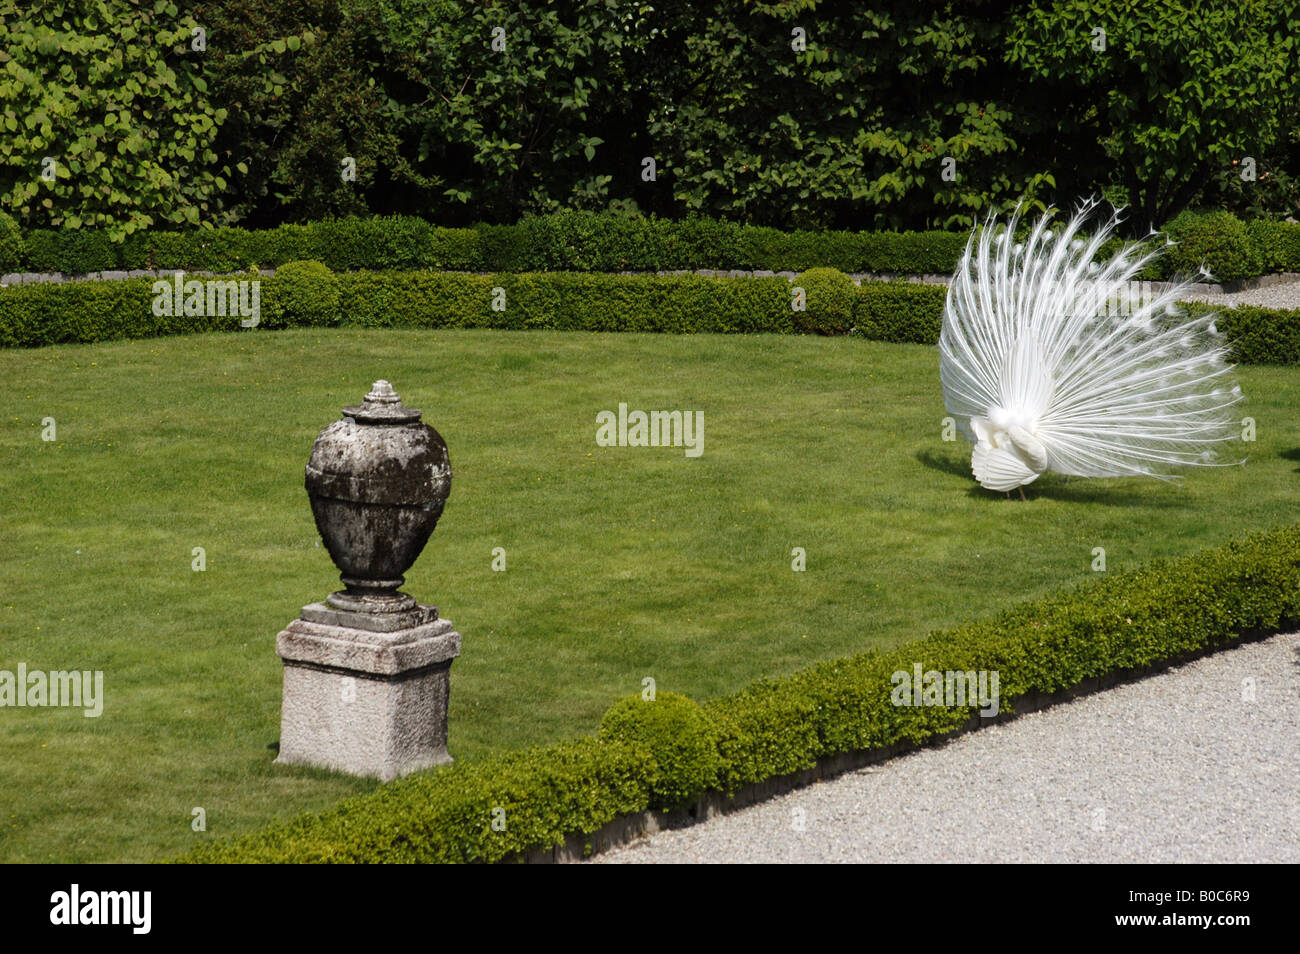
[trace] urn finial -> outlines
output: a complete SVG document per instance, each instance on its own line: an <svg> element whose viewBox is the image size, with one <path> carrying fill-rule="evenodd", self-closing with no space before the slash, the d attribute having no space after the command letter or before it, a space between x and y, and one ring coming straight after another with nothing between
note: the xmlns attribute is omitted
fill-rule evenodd
<svg viewBox="0 0 1300 954"><path fill-rule="evenodd" d="M345 415L363 423L405 423L419 421L421 417L421 411L404 406L399 395L388 381L382 379L375 382L361 405L342 408Z"/></svg>

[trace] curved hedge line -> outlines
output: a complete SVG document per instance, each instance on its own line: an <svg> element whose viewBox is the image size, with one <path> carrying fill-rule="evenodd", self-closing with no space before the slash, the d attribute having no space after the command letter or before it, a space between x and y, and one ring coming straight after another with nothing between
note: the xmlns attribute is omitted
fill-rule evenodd
<svg viewBox="0 0 1300 954"><path fill-rule="evenodd" d="M263 278L261 327L328 326L531 329L684 333L795 333L815 329L791 305L793 283L780 277L730 279L693 275L659 276L564 272L482 275L441 272L330 272L323 267L291 264L271 278ZM239 329L238 317L158 316L151 311L153 278L110 282L40 283L0 289L0 347L25 347ZM938 343L946 286L899 282L866 282L851 290L856 333L885 342L932 344ZM1241 307L1221 311L1220 326L1234 346L1236 360L1253 364L1300 364L1300 311ZM807 308L816 315L820 283L809 283ZM504 310L493 310L494 288L504 290ZM1188 303L1185 307L1194 314L1214 310L1210 304ZM839 308L840 288L828 286ZM248 280L257 276L244 274L230 277Z"/></svg>
<svg viewBox="0 0 1300 954"><path fill-rule="evenodd" d="M670 220L570 211L526 219L515 225L442 228L412 216L350 218L264 230L235 228L135 234L121 244L111 243L105 233L91 230L34 231L23 237L0 221L0 273L24 270L77 274L107 270L161 268L225 272L316 259L336 270L432 269L489 272L571 271L598 272L745 269L797 272L816 267L880 274L952 273L965 245L967 234L937 231L917 232L782 231L705 218ZM1242 223L1228 213L1184 213L1168 225L1169 235L1186 244L1143 277L1166 278L1175 267L1194 272L1203 261L1221 281L1267 272L1300 271L1300 225L1270 221Z"/></svg>
<svg viewBox="0 0 1300 954"><path fill-rule="evenodd" d="M635 706L661 703L615 702L600 738L569 741L416 775L324 811L193 850L180 861L230 863L497 861L562 843L567 834L589 834L622 815L673 806L708 789L734 794L741 786L812 768L818 760L851 751L930 741L962 727L977 713L976 705L897 707L891 703L892 674L920 662L926 669L999 672L1001 709L1013 711L1017 698L1072 688L1086 679L1146 668L1191 652L1221 647L1244 633L1281 630L1300 623L1300 525L1291 525L1018 605L998 615L944 631L886 653L868 653L813 666L783 679L766 680L697 708L670 694L665 718L641 719ZM671 746L674 731L689 732L694 748L704 738L717 748L706 758L681 758Z"/></svg>

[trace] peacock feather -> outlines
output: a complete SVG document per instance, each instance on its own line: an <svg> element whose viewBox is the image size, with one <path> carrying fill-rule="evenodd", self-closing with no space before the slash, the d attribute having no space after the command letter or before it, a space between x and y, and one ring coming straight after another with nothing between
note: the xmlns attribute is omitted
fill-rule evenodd
<svg viewBox="0 0 1300 954"><path fill-rule="evenodd" d="M972 468L977 481L988 489L1006 491L1030 483L1045 471L1088 477L1148 476L1169 477L1180 467L1220 463L1218 448L1239 434L1229 409L1242 398L1228 361L1228 347L1211 314L1191 319L1177 306L1187 283L1173 285L1155 294L1135 277L1163 251L1164 242L1128 243L1104 264L1093 261L1102 245L1113 235L1118 213L1088 238L1079 233L1096 202L1087 202L1061 229L1049 229L1054 209L1041 216L1021 242L1015 240L1018 212L1001 227L993 217L972 233L948 290L940 339L942 389L947 409L973 444Z"/></svg>

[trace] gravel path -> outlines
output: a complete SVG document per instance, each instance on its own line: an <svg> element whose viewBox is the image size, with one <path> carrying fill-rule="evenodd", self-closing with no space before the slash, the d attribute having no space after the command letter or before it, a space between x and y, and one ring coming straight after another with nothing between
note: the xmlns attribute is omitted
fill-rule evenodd
<svg viewBox="0 0 1300 954"><path fill-rule="evenodd" d="M1230 307L1241 305L1278 309L1300 309L1300 281L1279 281L1269 285L1231 293L1223 293L1187 294L1186 300L1198 301Z"/></svg>
<svg viewBox="0 0 1300 954"><path fill-rule="evenodd" d="M591 863L795 862L1127 862L1300 862L1300 635L1279 636L1208 656L1172 671L963 736L942 747L925 749L689 828L659 833L596 857Z"/></svg>

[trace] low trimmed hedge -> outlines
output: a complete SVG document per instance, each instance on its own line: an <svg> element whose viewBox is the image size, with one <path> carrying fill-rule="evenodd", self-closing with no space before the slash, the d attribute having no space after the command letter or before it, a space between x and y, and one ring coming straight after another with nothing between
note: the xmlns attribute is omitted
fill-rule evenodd
<svg viewBox="0 0 1300 954"><path fill-rule="evenodd" d="M717 783L720 768L718 731L715 723L696 702L683 695L665 692L648 699L641 695L628 696L611 706L601 720L598 737L602 741L625 743L649 755L652 765L647 780L650 806L664 810L686 808Z"/></svg>
<svg viewBox="0 0 1300 954"><path fill-rule="evenodd" d="M896 343L938 344L941 329L943 310L947 292L947 285L932 285L904 282L863 283L859 290L859 300L855 314L859 333L868 339Z"/></svg>
<svg viewBox="0 0 1300 954"><path fill-rule="evenodd" d="M524 219L516 225L449 229L409 216L340 219L261 230L236 228L138 233L115 245L102 232L87 230L32 231L9 249L0 234L0 270L52 271L77 274L105 270L163 268L224 272L316 259L336 270L436 269L481 272L577 271L598 272L745 269L800 272L815 267L880 274L952 273L965 245L967 233L934 231L920 232L782 231L705 218L674 220L570 211ZM1172 237L1186 242L1144 277L1163 278L1176 266L1193 272L1203 263L1222 281L1272 271L1300 271L1300 225L1268 221L1243 224L1228 213L1184 213L1167 226Z"/></svg>
<svg viewBox="0 0 1300 954"><path fill-rule="evenodd" d="M332 272L291 262L270 278L261 278L263 321L266 327L325 326L534 329L684 333L793 333L790 284L785 278L725 279L697 276L625 276L579 273L507 274L491 276L436 272ZM0 347L92 342L219 330L238 330L237 317L155 316L152 309L154 279L109 282L43 283L0 289ZM504 290L505 310L493 310L494 287ZM322 299L336 300L338 306L321 307ZM250 281L256 275L230 276ZM318 280L318 292L310 283L313 276Z"/></svg>
<svg viewBox="0 0 1300 954"><path fill-rule="evenodd" d="M1086 680L1148 668L1193 652L1220 648L1243 634L1279 631L1300 624L1300 524L1256 534L1176 561L1164 561L1051 595L884 653L868 653L813 666L785 678L765 681L706 703L619 701L611 709L600 738L570 741L413 776L327 810L193 850L180 861L222 863L498 861L562 843L568 835L590 834L620 816L665 806L665 802L707 787L732 794L741 787L812 768L818 760L844 753L933 740L964 726L977 713L978 706L900 706L892 705L893 674L919 663L927 670L998 672L1001 710L1014 711L1017 699L1073 688ZM711 738L717 749L706 758L665 757L674 730L690 735L692 752L701 738ZM632 707L666 704L661 713Z"/></svg>
<svg viewBox="0 0 1300 954"><path fill-rule="evenodd" d="M1239 306L1234 309L1225 309L1201 302L1187 302L1182 306L1189 314L1198 315L1217 312L1216 326L1231 344L1234 360L1246 364L1282 365L1300 364L1300 310L1271 309L1249 306Z"/></svg>
<svg viewBox="0 0 1300 954"><path fill-rule="evenodd" d="M1300 226L1291 223L1266 220L1253 220L1246 224L1247 231L1259 254L1262 271L1266 274L1284 272L1300 272Z"/></svg>
<svg viewBox="0 0 1300 954"><path fill-rule="evenodd" d="M5 212L0 211L0 273L6 273L16 270L22 265L25 254L25 245L20 231L15 220Z"/></svg>
<svg viewBox="0 0 1300 954"><path fill-rule="evenodd" d="M785 232L706 218L683 219L631 218L571 211L525 219L512 226L481 225L470 228L441 228L419 218L404 216L339 219L258 231L229 227L206 230L138 233L116 246L103 233L87 230L40 230L29 233L12 256L0 257L3 269L76 274L107 270L166 268L222 272L316 259L339 271L425 268L485 272L573 271L598 272L745 269L796 271L821 265L851 272L923 273L951 271L965 243L965 234L942 232Z"/></svg>
<svg viewBox="0 0 1300 954"><path fill-rule="evenodd" d="M553 841L557 833L572 830L592 831L616 817L642 810L649 800L648 779L653 776L653 758L642 750L617 743L583 739L511 753L479 763L455 764L451 770L416 776L383 787L369 795L347 800L321 814L304 816L237 841L207 845L183 860L218 863L275 860L296 863L342 863L357 862L414 863L493 862Z"/></svg>
<svg viewBox="0 0 1300 954"><path fill-rule="evenodd" d="M613 275L571 272L482 275L453 272L333 272L319 263L289 263L262 284L262 328L329 326L533 329L681 333L796 333L827 330L791 308L793 282L780 277L733 279L691 275ZM239 329L237 317L155 316L151 310L153 279L135 279L113 282L40 283L0 289L0 347L27 347ZM939 337L947 286L897 282L867 282L851 289L853 321L858 334L871 340L934 345ZM1242 307L1220 310L1219 326L1233 344L1236 361L1252 364L1300 364L1300 311ZM504 311L492 309L495 287L505 292ZM809 307L820 309L818 289L824 277L809 291ZM1216 310L1208 304L1186 303L1191 314ZM243 273L230 278L250 280L257 276Z"/></svg>

